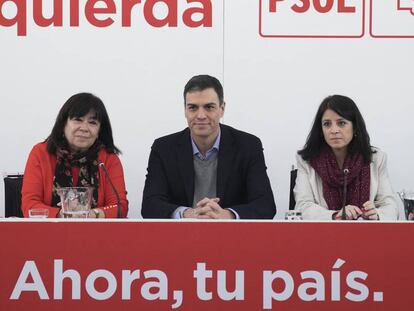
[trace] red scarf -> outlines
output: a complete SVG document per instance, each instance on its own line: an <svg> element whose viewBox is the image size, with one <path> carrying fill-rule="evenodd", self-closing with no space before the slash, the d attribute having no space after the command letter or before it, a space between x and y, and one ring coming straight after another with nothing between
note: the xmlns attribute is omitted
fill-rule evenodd
<svg viewBox="0 0 414 311"><path fill-rule="evenodd" d="M93 193L91 207L93 208L97 207L98 195L99 173L97 160L100 149L104 147L102 145L98 140L87 151L80 153L72 153L67 146L62 146L58 148L56 154L57 160L53 182L52 195L52 206L56 206L60 201L60 197L57 190L62 187L93 187ZM79 167L79 173L76 186L73 182L72 169L75 166Z"/></svg>
<svg viewBox="0 0 414 311"><path fill-rule="evenodd" d="M348 169L347 180L346 185L347 189L347 193L345 205L353 205L361 208L363 204L369 200L370 192L370 164L365 162L361 154L347 155L344 161L343 168L342 170L340 169L335 156L331 148L324 148L319 155L319 156L311 160L310 163L322 180L324 198L330 210L339 210L342 206L342 196L344 185L344 169Z"/></svg>

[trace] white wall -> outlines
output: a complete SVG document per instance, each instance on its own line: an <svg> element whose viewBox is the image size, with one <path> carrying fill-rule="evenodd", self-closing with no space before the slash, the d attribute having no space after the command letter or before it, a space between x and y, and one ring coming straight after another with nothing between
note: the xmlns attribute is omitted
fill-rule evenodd
<svg viewBox="0 0 414 311"><path fill-rule="evenodd" d="M15 172L23 170L30 148L49 134L59 109L69 96L80 91L90 91L102 98L110 115L116 143L123 152L121 159L124 165L130 208L129 217L140 217L140 207L150 146L155 138L184 128L186 124L183 113L182 92L185 83L193 74L206 73L213 74L224 82L227 108L223 122L259 136L264 144L266 161L278 208L277 218L282 218L288 204L289 170L297 150L302 147L319 103L327 95L338 93L350 96L355 100L364 115L373 144L383 149L389 155L389 170L395 190L414 187L411 177L414 173L414 166L411 160L413 131L410 122L414 111L412 96L414 38L371 38L367 25L363 38L264 38L259 35L259 0L213 0L213 27L191 29L181 24L176 28L154 28L144 23L140 9L135 12L136 19L130 28L121 28L118 19L112 27L99 29L82 22L80 27L42 28L29 24L27 37L17 37L15 28L0 27L0 105L1 109L0 136L3 146L0 158L0 171ZM404 30L409 34L414 32L411 19L407 19ZM0 216L4 210L3 186L0 190ZM180 0L180 12L190 5L184 0ZM369 1L354 1L355 5L365 3L368 10Z"/></svg>

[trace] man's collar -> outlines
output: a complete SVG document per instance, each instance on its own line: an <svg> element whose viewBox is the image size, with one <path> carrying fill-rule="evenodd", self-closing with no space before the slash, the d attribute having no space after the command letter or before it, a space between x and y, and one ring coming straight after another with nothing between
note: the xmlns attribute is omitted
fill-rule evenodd
<svg viewBox="0 0 414 311"><path fill-rule="evenodd" d="M215 141L212 147L208 150L207 151L205 156L202 155L197 146L190 134L190 136L192 145L193 155L195 155L199 157L200 159L204 160L208 160L208 159L214 150L219 151L220 142L221 138L221 130L219 130L219 132Z"/></svg>

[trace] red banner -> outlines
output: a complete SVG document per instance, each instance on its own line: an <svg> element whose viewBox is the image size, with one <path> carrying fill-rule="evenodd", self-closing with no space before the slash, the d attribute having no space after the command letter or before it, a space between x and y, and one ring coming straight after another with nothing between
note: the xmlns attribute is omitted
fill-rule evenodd
<svg viewBox="0 0 414 311"><path fill-rule="evenodd" d="M413 288L414 284L414 225L410 223L391 223L363 222L351 223L267 222L200 222L94 221L82 222L60 221L10 221L2 220L0 225L1 260L0 275L0 310L122 310L271 310L388 310L412 310L414 302Z"/></svg>

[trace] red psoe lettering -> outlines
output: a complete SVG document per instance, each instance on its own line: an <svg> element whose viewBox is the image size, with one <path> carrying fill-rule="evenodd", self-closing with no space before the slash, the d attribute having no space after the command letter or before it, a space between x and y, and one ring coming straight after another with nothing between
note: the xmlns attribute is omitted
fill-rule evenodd
<svg viewBox="0 0 414 311"><path fill-rule="evenodd" d="M43 0L34 0L33 3L33 15L34 21L38 26L45 27L52 25L57 26L62 26L63 24L62 11L62 0L54 0L53 8L53 16L49 18L45 18L43 15Z"/></svg>
<svg viewBox="0 0 414 311"><path fill-rule="evenodd" d="M308 11L310 7L310 1L308 0L300 0L300 1L302 4L302 6L300 6L297 4L296 4L291 7L294 12L299 13L304 13Z"/></svg>
<svg viewBox="0 0 414 311"><path fill-rule="evenodd" d="M0 0L0 25L6 27L10 27L16 25L17 25L17 35L20 36L26 36L27 32L26 13L27 15L26 0ZM3 5L7 2L13 2L15 5L17 9L16 15L12 18L11 19L7 18L3 15Z"/></svg>
<svg viewBox="0 0 414 311"><path fill-rule="evenodd" d="M356 7L352 6L347 6L346 4L346 0L338 0L338 12L341 13L355 13L356 11Z"/></svg>
<svg viewBox="0 0 414 311"><path fill-rule="evenodd" d="M269 12L277 12L277 2L281 2L285 0L271 0L269 3Z"/></svg>
<svg viewBox="0 0 414 311"><path fill-rule="evenodd" d="M336 1L332 0L312 0L312 4L314 8L317 12L322 14L331 12ZM294 12L299 13L303 13L307 12L310 8L311 4L311 0L299 0L300 3L294 4L291 8ZM345 0L338 0L337 7L337 13L356 13L356 7L347 5ZM276 12L276 0L272 0L270 3L270 12ZM271 10L273 7L274 11Z"/></svg>
<svg viewBox="0 0 414 311"><path fill-rule="evenodd" d="M151 25L158 28L166 26L171 27L177 27L177 12L178 8L177 4L177 0L148 0L144 6L144 15L147 22ZM159 19L154 16L154 6L160 2L164 3L168 8L168 12L167 16L163 19Z"/></svg>
<svg viewBox="0 0 414 311"><path fill-rule="evenodd" d="M186 26L193 28L200 27L200 26L207 27L212 27L212 5L210 0L187 0L188 3L199 2L204 7L196 8L190 8L185 11L183 15L183 21ZM199 20L194 20L193 17L194 14L201 14L202 18Z"/></svg>
<svg viewBox="0 0 414 311"><path fill-rule="evenodd" d="M115 14L116 12L116 8L115 4L113 0L89 0L86 5L85 8L85 15L88 21L93 25L97 27L107 27L114 23L113 19L109 17L101 20L101 19L96 18L97 13L98 14ZM99 2L104 2L106 6L107 7L99 8L95 7L95 5Z"/></svg>
<svg viewBox="0 0 414 311"><path fill-rule="evenodd" d="M314 0L313 3L316 11L320 13L326 13L330 12L333 6L334 2L333 0L328 0L324 1L326 2L324 6L320 3L323 1L319 0Z"/></svg>

